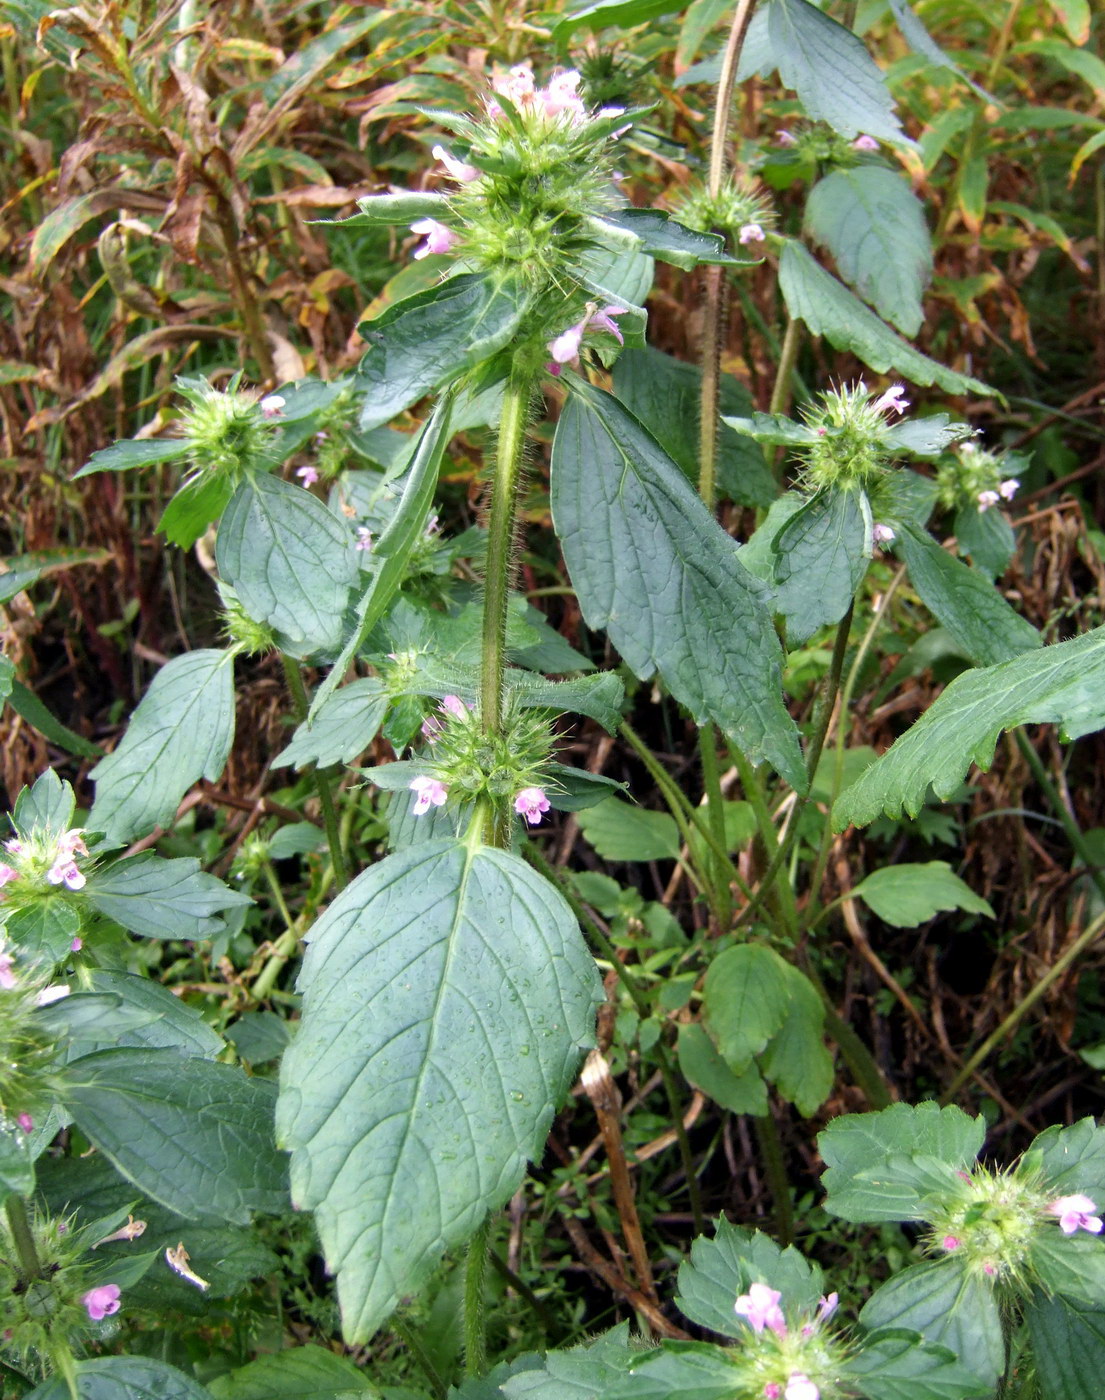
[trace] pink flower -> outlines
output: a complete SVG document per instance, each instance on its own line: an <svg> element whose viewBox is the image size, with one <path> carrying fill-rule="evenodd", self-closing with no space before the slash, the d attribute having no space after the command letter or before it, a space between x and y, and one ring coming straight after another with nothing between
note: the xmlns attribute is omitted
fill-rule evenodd
<svg viewBox="0 0 1105 1400"><path fill-rule="evenodd" d="M857 151L870 153L879 151L879 146L878 141L866 134L862 134L855 139L851 144L853 149Z"/></svg>
<svg viewBox="0 0 1105 1400"><path fill-rule="evenodd" d="M901 414L909 405L909 401L904 397L905 393L904 386L900 384L894 384L875 400L872 406L876 412L884 413L892 411Z"/></svg>
<svg viewBox="0 0 1105 1400"><path fill-rule="evenodd" d="M280 416L286 401L280 394L273 394L260 399L259 406L261 411L265 418L275 418Z"/></svg>
<svg viewBox="0 0 1105 1400"><path fill-rule="evenodd" d="M359 526L357 529L357 540L354 547L358 551L368 551L372 549L372 534L370 529L366 526Z"/></svg>
<svg viewBox="0 0 1105 1400"><path fill-rule="evenodd" d="M58 838L57 851L71 856L75 854L88 855L88 850L83 840L83 829L69 829Z"/></svg>
<svg viewBox="0 0 1105 1400"><path fill-rule="evenodd" d="M29 1133L33 1131L34 1127L33 1117L28 1113L24 1112L17 1115L17 1124L24 1133Z"/></svg>
<svg viewBox="0 0 1105 1400"><path fill-rule="evenodd" d="M743 245L764 240L765 234L761 224L754 222L750 222L741 227L738 234L738 242Z"/></svg>
<svg viewBox="0 0 1105 1400"><path fill-rule="evenodd" d="M1012 478L1002 481L998 489L1002 499L1009 501L1013 499L1019 489L1020 483L1018 479Z"/></svg>
<svg viewBox="0 0 1105 1400"><path fill-rule="evenodd" d="M761 1283L752 1283L747 1294L739 1296L734 1306L734 1310L738 1316L744 1317L755 1332L759 1333L766 1327L781 1336L785 1335L786 1327L784 1315L778 1305L781 1293Z"/></svg>
<svg viewBox="0 0 1105 1400"><path fill-rule="evenodd" d="M98 1321L119 1311L120 1287L114 1284L106 1284L89 1290L81 1299L91 1320Z"/></svg>
<svg viewBox="0 0 1105 1400"><path fill-rule="evenodd" d="M535 95L543 103L546 116L553 119L566 113L573 122L585 119L587 114L585 105L576 91L580 81L580 74L574 70L568 70L553 77L545 88Z"/></svg>
<svg viewBox="0 0 1105 1400"><path fill-rule="evenodd" d="M432 147L432 156L444 165L448 174L461 183L469 183L479 178L480 172L477 168L455 158L441 145ZM412 226L414 232L423 232L418 227Z"/></svg>
<svg viewBox="0 0 1105 1400"><path fill-rule="evenodd" d="M17 979L14 972L14 960L11 954L4 952L0 952L0 988L7 990L14 990L17 985Z"/></svg>
<svg viewBox="0 0 1105 1400"><path fill-rule="evenodd" d="M627 308L618 307L614 305L608 305L594 311L589 317L586 323L586 328L606 332L614 336L619 344L624 344L623 337L618 326L613 318L627 313Z"/></svg>
<svg viewBox="0 0 1105 1400"><path fill-rule="evenodd" d="M83 941L80 936L74 936L70 945L70 951L75 952L81 951L83 947Z"/></svg>
<svg viewBox="0 0 1105 1400"><path fill-rule="evenodd" d="M413 814L417 816L424 814L431 806L440 807L447 801L447 788L441 781L426 776L420 776L413 779L408 787L418 795L413 808Z"/></svg>
<svg viewBox="0 0 1105 1400"><path fill-rule="evenodd" d="M81 889L86 884L86 877L81 873L76 864L69 856L60 855L46 875L47 881L55 886L64 883L67 888L74 891Z"/></svg>
<svg viewBox="0 0 1105 1400"><path fill-rule="evenodd" d="M779 146L786 147L793 147L797 144L797 140L793 134L787 129L780 129L776 134L776 142Z"/></svg>
<svg viewBox="0 0 1105 1400"><path fill-rule="evenodd" d="M788 1380L784 1393L784 1400L820 1400L820 1391L816 1384L809 1379L803 1372L793 1372Z"/></svg>
<svg viewBox="0 0 1105 1400"><path fill-rule="evenodd" d="M317 483L319 479L319 472L314 466L306 465L296 470L295 474L302 482L305 487L310 487Z"/></svg>
<svg viewBox="0 0 1105 1400"><path fill-rule="evenodd" d="M961 1247L961 1241L956 1235L948 1234L942 1238L941 1245L944 1250L951 1252Z"/></svg>
<svg viewBox="0 0 1105 1400"><path fill-rule="evenodd" d="M979 513L985 513L988 509L997 504L1000 498L998 492L991 490L984 490L978 493L977 500Z"/></svg>
<svg viewBox="0 0 1105 1400"><path fill-rule="evenodd" d="M18 878L18 871L12 867L5 864L0 864L0 888L12 881Z"/></svg>
<svg viewBox="0 0 1105 1400"><path fill-rule="evenodd" d="M569 364L578 357L583 337L587 330L604 331L614 336L621 345L624 340L619 328L613 318L625 314L628 309L612 305L596 309L547 344L555 366ZM558 374L560 369L549 366L551 374Z"/></svg>
<svg viewBox="0 0 1105 1400"><path fill-rule="evenodd" d="M988 1261L983 1264L983 1272L989 1277L995 1276L997 1272L996 1266L992 1261Z"/></svg>
<svg viewBox="0 0 1105 1400"><path fill-rule="evenodd" d="M517 795L514 802L514 811L525 818L527 823L532 826L540 823L543 814L550 810L550 802L543 790L537 787L528 787L521 790Z"/></svg>
<svg viewBox="0 0 1105 1400"><path fill-rule="evenodd" d="M535 94L535 80L532 70L528 64L520 64L511 68L507 76L497 78L492 82L493 90L498 94L504 96L515 106L522 106ZM497 115L503 109L494 104L498 111Z"/></svg>
<svg viewBox="0 0 1105 1400"><path fill-rule="evenodd" d="M896 536L895 531L889 526L885 524L876 522L873 527L872 534L873 542L875 546L880 546L892 542Z"/></svg>
<svg viewBox="0 0 1105 1400"><path fill-rule="evenodd" d="M433 254L447 254L458 240L459 235L445 225L431 218L424 218L410 225L411 231L421 236L425 236L426 241L414 252L414 259L419 260Z"/></svg>
<svg viewBox="0 0 1105 1400"><path fill-rule="evenodd" d="M468 708L458 696L454 695L446 695L441 702L441 708L449 714L456 718L464 718L468 712Z"/></svg>
<svg viewBox="0 0 1105 1400"><path fill-rule="evenodd" d="M1060 1228L1064 1234L1072 1234L1079 1229L1083 1229L1091 1233L1098 1234L1102 1232L1103 1220L1094 1213L1096 1209L1095 1203L1087 1196L1081 1193L1058 1198L1046 1207L1048 1213L1059 1217Z"/></svg>
<svg viewBox="0 0 1105 1400"><path fill-rule="evenodd" d="M816 1317L817 1323L823 1323L833 1316L839 1305L839 1294L835 1291L826 1296L822 1296L819 1302Z"/></svg>
<svg viewBox="0 0 1105 1400"><path fill-rule="evenodd" d="M4 849L9 853L15 855L21 855L24 851L23 843L18 839L14 838L3 843Z"/></svg>
<svg viewBox="0 0 1105 1400"><path fill-rule="evenodd" d="M764 1387L763 1393L766 1400L779 1400L782 1395L782 1386L775 1382L768 1382Z"/></svg>

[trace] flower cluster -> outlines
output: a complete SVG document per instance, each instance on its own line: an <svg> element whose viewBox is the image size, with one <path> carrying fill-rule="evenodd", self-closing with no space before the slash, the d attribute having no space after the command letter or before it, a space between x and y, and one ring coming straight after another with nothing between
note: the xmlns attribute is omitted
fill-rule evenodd
<svg viewBox="0 0 1105 1400"><path fill-rule="evenodd" d="M822 1297L814 1313L790 1324L781 1305L782 1293L761 1282L750 1284L749 1292L737 1298L734 1309L752 1333L741 1350L741 1364L748 1376L748 1392L768 1400L822 1400L842 1359L841 1345L823 1328L838 1308L838 1295L834 1292Z"/></svg>
<svg viewBox="0 0 1105 1400"><path fill-rule="evenodd" d="M87 878L77 864L76 856L88 857L89 853L83 838L83 828L74 828L55 836L41 837L36 833L25 839L13 838L3 843L3 848L14 863L0 863L0 900L5 898L6 887L18 882L40 885L43 880L49 885L63 885L74 892L83 889Z"/></svg>
<svg viewBox="0 0 1105 1400"><path fill-rule="evenodd" d="M796 446L805 456L807 486L814 491L829 486L871 488L886 473L895 450L891 437L892 421L910 406L903 386L896 383L877 395L870 391L862 380L824 393L818 401L802 411L812 437L808 444Z"/></svg>
<svg viewBox="0 0 1105 1400"><path fill-rule="evenodd" d="M862 134L850 141L821 124L779 129L775 134L775 145L790 153L795 161L850 168L860 162L860 157L875 154L880 150L878 140L866 134Z"/></svg>
<svg viewBox="0 0 1105 1400"><path fill-rule="evenodd" d="M744 173L727 177L716 197L711 195L707 186L701 181L693 182L680 196L674 207L675 217L683 224L704 233L726 233L755 255L775 225L776 219L771 200L756 180Z"/></svg>
<svg viewBox="0 0 1105 1400"><path fill-rule="evenodd" d="M280 394L268 395L258 400L256 393L238 389L237 377L224 392L201 379L177 378L177 388L189 405L182 415L179 425L179 433L190 440L189 461L194 472L224 476L235 482L251 470L269 471L278 463L275 446L285 402Z"/></svg>
<svg viewBox="0 0 1105 1400"><path fill-rule="evenodd" d="M940 464L936 477L939 501L946 509L953 510L974 508L981 514L1002 502L1012 501L1021 483L1015 476L1007 475L1003 469L1015 459L988 451L970 443L959 445L955 457L950 457Z"/></svg>

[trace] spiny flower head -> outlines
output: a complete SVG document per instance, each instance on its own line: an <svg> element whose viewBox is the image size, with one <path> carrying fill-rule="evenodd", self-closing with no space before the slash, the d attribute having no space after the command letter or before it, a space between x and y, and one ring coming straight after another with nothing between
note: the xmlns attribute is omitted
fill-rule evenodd
<svg viewBox="0 0 1105 1400"><path fill-rule="evenodd" d="M835 1292L821 1298L816 1310L795 1315L784 1307L781 1292L762 1282L752 1282L747 1293L737 1298L734 1311L750 1330L739 1351L732 1353L735 1370L740 1372L739 1396L767 1400L832 1400L840 1393L834 1380L847 1353L843 1341L824 1326L838 1309L838 1296Z"/></svg>
<svg viewBox="0 0 1105 1400"><path fill-rule="evenodd" d="M878 151L878 143L863 135L850 141L825 125L797 124L792 127L777 130L773 143L788 152L786 159L798 164L812 163L818 166L830 165L845 168L860 164L865 156ZM778 162L779 156L773 155L772 159Z"/></svg>
<svg viewBox="0 0 1105 1400"><path fill-rule="evenodd" d="M991 452L972 443L964 443L957 447L954 454L941 462L936 475L938 501L948 510L975 508L982 513L1004 501L1011 501L1021 484L1014 473L1022 468L1024 459L1015 454Z"/></svg>
<svg viewBox="0 0 1105 1400"><path fill-rule="evenodd" d="M956 1190L933 1212L928 1240L930 1248L943 1255L953 1254L963 1260L968 1270L995 1283L1025 1284L1031 1242L1047 1224L1048 1194L1034 1172L993 1170L978 1164L971 1172L958 1172Z"/></svg>
<svg viewBox="0 0 1105 1400"><path fill-rule="evenodd" d="M6 971L0 986L0 1124L10 1132L15 1128L24 1133L30 1133L56 1100L60 1087L56 1069L58 1049L55 1038L36 1014L39 1008L68 993L68 988L46 988L44 977L31 959L19 957L16 949L0 936L0 964Z"/></svg>
<svg viewBox="0 0 1105 1400"><path fill-rule="evenodd" d="M803 408L803 418L814 436L812 441L796 448L805 455L805 482L812 491L831 485L843 488L861 487L870 490L887 472L896 453L890 434L892 423L909 405L903 386L897 383L876 396L862 380L821 394L820 401Z"/></svg>
<svg viewBox="0 0 1105 1400"><path fill-rule="evenodd" d="M727 176L716 198L711 196L706 184L698 179L688 185L675 203L674 216L684 225L704 233L725 233L738 244L753 249L775 227L776 217L770 198L758 181L745 174Z"/></svg>
<svg viewBox="0 0 1105 1400"><path fill-rule="evenodd" d="M257 470L270 471L277 461L275 446L285 401L281 395L270 395L259 400L257 394L238 389L239 376L223 391L198 378L178 378L176 387L190 406L181 416L178 431L191 441L189 460L194 472L223 476L236 483L244 473Z"/></svg>
<svg viewBox="0 0 1105 1400"><path fill-rule="evenodd" d="M255 619L245 610L232 586L222 581L217 581L217 587L223 606L223 631L234 649L247 656L268 654L276 647L274 633L268 625Z"/></svg>
<svg viewBox="0 0 1105 1400"><path fill-rule="evenodd" d="M0 901L7 907L23 908L37 902L54 888L61 887L75 892L81 890L87 881L79 861L89 856L82 827L58 831L35 828L31 832L15 836L3 843L3 858L0 864Z"/></svg>

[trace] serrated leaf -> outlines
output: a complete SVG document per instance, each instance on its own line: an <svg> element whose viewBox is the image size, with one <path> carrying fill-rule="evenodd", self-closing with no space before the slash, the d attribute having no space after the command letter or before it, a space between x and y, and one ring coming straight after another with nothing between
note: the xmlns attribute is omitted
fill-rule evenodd
<svg viewBox="0 0 1105 1400"><path fill-rule="evenodd" d="M227 1029L227 1039L233 1043L241 1059L253 1066L264 1065L278 1058L291 1042L291 1026L289 1022L272 1012L263 1011L246 1013Z"/></svg>
<svg viewBox="0 0 1105 1400"><path fill-rule="evenodd" d="M578 821L585 838L604 859L622 861L674 860L679 856L680 840L677 824L669 814L647 811L611 795L579 815Z"/></svg>
<svg viewBox="0 0 1105 1400"><path fill-rule="evenodd" d="M745 1372L735 1354L726 1349L699 1342L667 1342L658 1350L635 1357L629 1375L612 1381L600 1400L671 1400L674 1396L684 1400L731 1400L741 1392Z"/></svg>
<svg viewBox="0 0 1105 1400"><path fill-rule="evenodd" d="M117 1356L76 1361L74 1365L77 1400L211 1400L210 1392L175 1368L165 1363L151 1358L132 1356ZM71 1393L63 1375L59 1373L26 1396L24 1400L71 1400Z"/></svg>
<svg viewBox="0 0 1105 1400"><path fill-rule="evenodd" d="M775 609L787 618L787 641L792 647L804 643L819 627L841 621L850 606L867 570L871 554L871 511L861 490L831 488L819 492L790 517L773 539L775 593Z"/></svg>
<svg viewBox="0 0 1105 1400"><path fill-rule="evenodd" d="M49 897L7 915L4 922L4 930L8 939L19 952L21 961L29 966L40 965L41 970L47 971L70 955L72 941L81 931L81 917L73 902L64 894Z"/></svg>
<svg viewBox="0 0 1105 1400"><path fill-rule="evenodd" d="M38 837L45 840L55 839L71 827L75 806L75 796L70 784L61 780L53 769L46 769L36 780L33 786L21 788L12 813L13 824L19 836L24 839Z"/></svg>
<svg viewBox="0 0 1105 1400"><path fill-rule="evenodd" d="M677 1052L680 1069L687 1081L728 1112L763 1116L769 1112L767 1088L762 1076L754 1064L750 1064L742 1074L734 1074L700 1023L692 1022L679 1026Z"/></svg>
<svg viewBox="0 0 1105 1400"><path fill-rule="evenodd" d="M196 940L210 937L225 928L224 920L218 917L220 911L252 903L248 896L231 889L215 877L201 871L199 860L191 857L166 860L151 852L145 852L96 871L88 879L84 893L97 910L130 931L151 938Z"/></svg>
<svg viewBox="0 0 1105 1400"><path fill-rule="evenodd" d="M1054 1125L1035 1137L1024 1157L1024 1167L1032 1173L1039 1172L1050 1191L1057 1195L1085 1194L1105 1205L1105 1133L1092 1118L1086 1117L1067 1127Z"/></svg>
<svg viewBox="0 0 1105 1400"><path fill-rule="evenodd" d="M972 431L966 424L951 422L946 414L935 414L901 420L883 433L883 442L886 447L898 454L920 457L936 457L956 442L972 436ZM897 473L889 479L893 481L901 474Z"/></svg>
<svg viewBox="0 0 1105 1400"><path fill-rule="evenodd" d="M770 1040L782 1027L789 1013L791 990L788 965L772 949L760 944L746 944L726 949L712 960L707 973L703 990L703 1007L706 1024L723 1058L735 1074L742 1074L756 1056L761 1054Z"/></svg>
<svg viewBox="0 0 1105 1400"><path fill-rule="evenodd" d="M298 1206L313 1209L329 1267L336 1273L347 1340L367 1340L404 1296L420 1288L445 1249L459 1243L516 1189L528 1159L538 1155L555 1108L570 1085L582 1048L590 1043L601 984L571 912L555 889L510 853L442 839L393 854L358 877L315 924L298 984L305 998L299 1030L283 1060L278 1118L279 1139L292 1153L292 1194Z"/></svg>
<svg viewBox="0 0 1105 1400"><path fill-rule="evenodd" d="M547 785L547 795L553 808L560 811L577 812L595 807L617 793L625 791L625 785L602 775L556 763L550 763L546 766L551 780Z"/></svg>
<svg viewBox="0 0 1105 1400"><path fill-rule="evenodd" d="M314 721L301 723L296 730L289 745L273 760L272 767L293 766L298 769L312 763L325 767L335 763L350 763L363 753L378 732L390 703L390 695L384 682L375 676L357 680L333 692L315 714Z"/></svg>
<svg viewBox="0 0 1105 1400"><path fill-rule="evenodd" d="M853 1353L845 1363L844 1374L857 1382L862 1394L870 1400L964 1400L968 1397L989 1396L992 1387L976 1379L958 1360L950 1349L921 1341L915 1332L896 1329L883 1329L870 1336L861 1350Z"/></svg>
<svg viewBox="0 0 1105 1400"><path fill-rule="evenodd" d="M610 1383L625 1373L639 1352L630 1343L628 1325L622 1324L580 1346L569 1350L548 1352L541 1366L528 1366L500 1382L500 1392L511 1400L602 1400ZM466 1400L463 1390L455 1400Z"/></svg>
<svg viewBox="0 0 1105 1400"><path fill-rule="evenodd" d="M825 121L846 138L863 132L897 144L908 144L893 110L895 106L882 73L862 42L853 33L806 0L771 0L768 20L770 40L783 83L796 91L809 118Z"/></svg>
<svg viewBox="0 0 1105 1400"><path fill-rule="evenodd" d="M212 1381L209 1387L214 1400L355 1400L358 1396L368 1400L379 1400L380 1393L370 1382L368 1378L351 1360L318 1346L292 1347L260 1358Z"/></svg>
<svg viewBox="0 0 1105 1400"><path fill-rule="evenodd" d="M360 571L350 527L329 511L311 492L273 476L262 473L241 483L223 513L216 540L215 556L220 575L231 585L248 616L275 629L282 649L300 658L336 646L342 634L342 615Z"/></svg>
<svg viewBox="0 0 1105 1400"><path fill-rule="evenodd" d="M158 982L146 977L101 969L92 969L88 974L91 991L117 996L125 1007L148 1013L152 1019L140 1028L119 1032L107 1043L93 1048L126 1048L171 1049L190 1056L213 1059L225 1048L222 1039L195 1009ZM92 1053L88 1046L83 1046L85 1053Z"/></svg>
<svg viewBox="0 0 1105 1400"><path fill-rule="evenodd" d="M1030 1336L1041 1400L1100 1400L1101 1378L1105 1370L1105 1311L1059 1297L1050 1298L1035 1290L1024 1311Z"/></svg>
<svg viewBox="0 0 1105 1400"><path fill-rule="evenodd" d="M237 1068L167 1050L120 1049L101 1052L72 1062L67 1068L61 1098L82 1131L109 1158L123 1176L151 1198L192 1219L218 1219L246 1225L255 1211L277 1213L286 1207L285 1164L272 1141L272 1114L275 1086L266 1080L248 1078Z"/></svg>
<svg viewBox="0 0 1105 1400"><path fill-rule="evenodd" d="M359 423L362 432L382 425L426 395L489 358L507 344L528 314L530 297L522 282L507 275L461 274L405 299L359 329L370 345L353 380L364 401Z"/></svg>
<svg viewBox="0 0 1105 1400"><path fill-rule="evenodd" d="M916 335L923 321L922 294L932 278L932 244L922 207L905 178L881 166L867 165L833 171L818 182L809 193L804 216L804 230L809 238L829 248L842 276L886 320L908 337Z"/></svg>
<svg viewBox="0 0 1105 1400"><path fill-rule="evenodd" d="M613 247L622 246L633 251L647 254L661 261L689 270L701 264L743 265L746 260L729 256L725 250L725 239L719 235L699 232L681 224L659 209L624 208L598 218L593 216L588 220L599 239Z"/></svg>
<svg viewBox="0 0 1105 1400"><path fill-rule="evenodd" d="M881 1328L905 1328L918 1333L931 1342L948 1347L978 1379L985 1391L995 1385L1005 1366L1005 1347L1000 1315L993 1287L980 1275L967 1271L962 1260L947 1259L911 1266L897 1274L875 1292L860 1312L860 1323L871 1331Z"/></svg>
<svg viewBox="0 0 1105 1400"><path fill-rule="evenodd" d="M588 625L605 629L628 665L642 679L658 671L675 698L690 709L699 723L711 718L755 761L766 757L795 788L804 789L805 781L796 729L781 699L781 650L769 615L763 586L741 567L734 542L721 530L676 465L631 414L611 396L573 378L571 397L560 419L553 448L552 509L569 571ZM721 633L713 623L719 616L726 620Z"/></svg>
<svg viewBox="0 0 1105 1400"><path fill-rule="evenodd" d="M97 451L81 469L74 474L74 480L95 473L106 471L125 471L180 459L192 450L192 440L188 438L174 439L130 439L118 441L109 447Z"/></svg>
<svg viewBox="0 0 1105 1400"><path fill-rule="evenodd" d="M218 520L233 495L234 487L233 481L227 477L213 476L201 476L183 485L170 500L157 523L156 532L164 534L167 541L182 549L190 549L205 532L210 524Z"/></svg>
<svg viewBox="0 0 1105 1400"><path fill-rule="evenodd" d="M654 437L697 488L700 458L699 425L700 367L677 360L651 347L641 350L628 350L619 357L612 374L615 394ZM747 506L768 507L775 498L778 488L760 450L733 423L750 412L752 405L748 391L732 375L722 374L720 384L720 408L724 415L717 442L717 482L719 494Z"/></svg>
<svg viewBox="0 0 1105 1400"><path fill-rule="evenodd" d="M185 792L202 777L214 783L221 776L234 736L233 659L231 653L207 648L184 654L163 665L130 720L126 733L114 752L99 762L90 774L96 785L96 799L87 823L90 829L104 832L111 840L124 843L159 826L168 827Z"/></svg>
<svg viewBox="0 0 1105 1400"><path fill-rule="evenodd" d="M946 799L959 787L972 760L984 771L990 766L999 733L1020 724L1057 723L1065 737L1076 738L1105 726L1105 628L1097 628L1072 640L1033 651L1001 665L971 670L953 680L919 721L884 754L839 799L833 814L834 831L850 825L865 826L881 812L896 818L904 810L914 817L923 805L930 783L938 798Z"/></svg>
<svg viewBox="0 0 1105 1400"><path fill-rule="evenodd" d="M111 1044L113 1034L123 1034L146 1027L156 1019L157 1013L148 1009L124 1006L122 998L111 993L75 991L37 1009L33 1020L52 1037L69 1042L70 1049L85 1049L88 1043L101 1039Z"/></svg>
<svg viewBox="0 0 1105 1400"><path fill-rule="evenodd" d="M788 965L788 1011L780 1028L771 1038L758 1061L761 1072L783 1098L794 1104L803 1116L812 1116L830 1094L834 1081L834 1064L823 1038L824 1006L815 989L804 974Z"/></svg>
<svg viewBox="0 0 1105 1400"><path fill-rule="evenodd" d="M690 1257L679 1266L677 1304L690 1321L729 1338L747 1340L749 1326L735 1314L734 1305L738 1296L746 1291L752 1282L764 1282L781 1293L783 1309L794 1314L814 1311L824 1288L821 1268L811 1264L792 1246L783 1249L761 1232L734 1227L723 1218L718 1220L713 1238L699 1237L692 1244Z"/></svg>
<svg viewBox="0 0 1105 1400"><path fill-rule="evenodd" d="M344 220L335 221L333 226L344 228L362 226L407 226L423 218L430 217L440 220L442 214L448 214L449 202L447 195L432 192L397 190L389 193L362 197L356 200L360 213Z"/></svg>
<svg viewBox="0 0 1105 1400"><path fill-rule="evenodd" d="M0 1120L0 1200L12 1193L22 1196L29 1196L34 1189L35 1181L34 1161L30 1152L28 1135L14 1122L5 1118Z"/></svg>
<svg viewBox="0 0 1105 1400"><path fill-rule="evenodd" d="M917 927L934 918L939 912L960 909L994 918L994 912L988 901L974 893L945 861L933 861L919 864L896 864L875 871L853 888L851 896L861 898L878 917L894 927Z"/></svg>
<svg viewBox="0 0 1105 1400"><path fill-rule="evenodd" d="M836 349L853 353L874 370L885 372L893 370L917 385L927 386L936 384L951 394L974 393L988 395L991 391L980 381L957 372L925 356L900 337L833 276L820 267L804 247L792 239L785 242L780 261L780 286L790 314L803 321L813 335L824 335Z"/></svg>
<svg viewBox="0 0 1105 1400"><path fill-rule="evenodd" d="M1030 1243L1028 1254L1033 1275L1048 1294L1056 1294L1092 1307L1101 1307L1105 1302L1105 1243L1097 1235L1079 1230L1070 1235L1063 1234L1055 1224L1055 1229L1037 1231Z"/></svg>
<svg viewBox="0 0 1105 1400"><path fill-rule="evenodd" d="M955 517L954 530L960 551L970 556L971 564L992 581L1004 573L1016 548L1013 530L1003 511L993 508L983 512L972 506L959 509Z"/></svg>

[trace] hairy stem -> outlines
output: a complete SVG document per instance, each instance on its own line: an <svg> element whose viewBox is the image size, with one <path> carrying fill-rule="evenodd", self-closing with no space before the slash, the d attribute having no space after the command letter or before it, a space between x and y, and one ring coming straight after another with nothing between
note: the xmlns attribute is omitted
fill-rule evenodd
<svg viewBox="0 0 1105 1400"><path fill-rule="evenodd" d="M331 785L328 776L316 767L313 773L313 779L318 797L334 873L335 888L339 891L345 887L348 877ZM303 679L298 665L294 659L282 653L281 656L287 684L297 719L301 724L307 716L309 703Z"/></svg>
<svg viewBox="0 0 1105 1400"><path fill-rule="evenodd" d="M479 1377L487 1371L487 1362L484 1295L488 1252L490 1242L491 1218L488 1214L467 1245L464 1288L463 1318L465 1371L467 1377Z"/></svg>
<svg viewBox="0 0 1105 1400"><path fill-rule="evenodd" d="M854 609L854 600L837 628L830 666L821 700L822 712L807 752L807 774L811 784L815 775L832 719L840 686L843 664L850 635Z"/></svg>
<svg viewBox="0 0 1105 1400"><path fill-rule="evenodd" d="M794 1218L789 1177L786 1168L778 1126L769 1108L768 1114L754 1117L755 1129L761 1156L775 1208L776 1237L780 1246L785 1248L794 1242Z"/></svg>
<svg viewBox="0 0 1105 1400"><path fill-rule="evenodd" d="M401 1318L393 1316L388 1325L414 1358L425 1376L435 1400L445 1400L447 1389L430 1356L414 1328Z"/></svg>
<svg viewBox="0 0 1105 1400"><path fill-rule="evenodd" d="M1085 867L1087 873L1094 883L1099 893L1105 896L1105 877L1097 867L1097 860L1087 843L1078 823L1056 785L1052 780L1037 752L1023 729L1019 728L1014 731L1015 742L1029 767L1037 784L1043 792L1054 814L1061 824L1073 850Z"/></svg>
<svg viewBox="0 0 1105 1400"><path fill-rule="evenodd" d="M13 1242L20 1262L20 1270L25 1282L30 1282L42 1276L42 1266L38 1256L24 1198L12 1193L5 1201L5 1212Z"/></svg>

